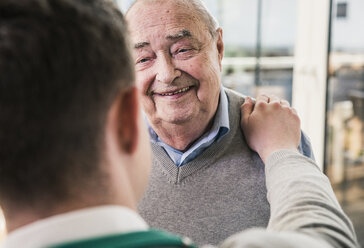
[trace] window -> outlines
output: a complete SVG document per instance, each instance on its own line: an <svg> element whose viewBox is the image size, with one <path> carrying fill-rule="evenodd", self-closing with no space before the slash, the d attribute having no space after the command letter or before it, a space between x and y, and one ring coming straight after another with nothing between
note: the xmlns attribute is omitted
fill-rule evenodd
<svg viewBox="0 0 364 248"><path fill-rule="evenodd" d="M347 3L345 2L340 2L338 3L337 4L336 17L339 18L347 18Z"/></svg>
<svg viewBox="0 0 364 248"><path fill-rule="evenodd" d="M292 97L292 82L293 74L296 13L296 0L258 0L254 1L248 0L231 0L227 1L217 0L204 0L208 8L217 19L224 32L225 52L223 62L223 71L222 82L226 87L231 88L245 95L249 95L254 97L262 93L273 94L291 101Z"/></svg>
<svg viewBox="0 0 364 248"><path fill-rule="evenodd" d="M351 18L344 22L340 22L337 18L347 17L347 3L338 2L336 16L333 20L331 41L332 47L329 57L329 69L330 73L328 83L328 96L326 136L326 173L330 179L336 194L343 208L353 222L356 229L359 241L363 246L364 242L364 192L364 35L357 31L364 23L364 16L361 14L364 7L364 2L353 0L349 2L352 6Z"/></svg>

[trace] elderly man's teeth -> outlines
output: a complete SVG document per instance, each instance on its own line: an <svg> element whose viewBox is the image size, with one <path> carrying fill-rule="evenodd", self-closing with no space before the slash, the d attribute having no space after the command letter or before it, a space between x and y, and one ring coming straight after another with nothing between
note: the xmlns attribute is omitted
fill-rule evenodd
<svg viewBox="0 0 364 248"><path fill-rule="evenodd" d="M169 96L173 95L187 91L190 87L187 87L183 88L175 92L163 94L160 95L164 96Z"/></svg>

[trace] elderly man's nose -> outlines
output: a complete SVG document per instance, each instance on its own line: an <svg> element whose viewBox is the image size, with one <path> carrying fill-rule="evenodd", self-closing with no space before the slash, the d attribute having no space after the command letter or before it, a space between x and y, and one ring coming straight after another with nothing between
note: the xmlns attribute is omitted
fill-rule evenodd
<svg viewBox="0 0 364 248"><path fill-rule="evenodd" d="M175 78L180 76L181 73L176 67L170 58L160 58L157 64L157 80L160 82L168 84L172 82Z"/></svg>

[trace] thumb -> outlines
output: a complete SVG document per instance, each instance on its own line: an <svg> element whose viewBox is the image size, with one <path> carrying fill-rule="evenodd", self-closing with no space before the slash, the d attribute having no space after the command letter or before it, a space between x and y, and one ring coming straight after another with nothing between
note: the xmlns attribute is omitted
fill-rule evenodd
<svg viewBox="0 0 364 248"><path fill-rule="evenodd" d="M250 116L253 111L254 107L252 99L250 97L246 97L245 100L244 104L241 107L241 123L243 126L248 124L248 120Z"/></svg>

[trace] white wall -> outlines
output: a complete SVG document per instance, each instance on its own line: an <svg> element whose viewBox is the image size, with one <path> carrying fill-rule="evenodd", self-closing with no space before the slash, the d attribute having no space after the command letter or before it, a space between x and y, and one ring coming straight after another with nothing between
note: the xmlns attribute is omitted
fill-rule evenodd
<svg viewBox="0 0 364 248"><path fill-rule="evenodd" d="M130 6L134 1L135 0L114 0L122 11L124 14Z"/></svg>
<svg viewBox="0 0 364 248"><path fill-rule="evenodd" d="M333 50L358 51L356 50L364 51L364 34L363 30L364 26L364 0L334 0L333 16L334 18L332 32L332 46ZM346 2L348 5L347 18L336 18L336 2Z"/></svg>

